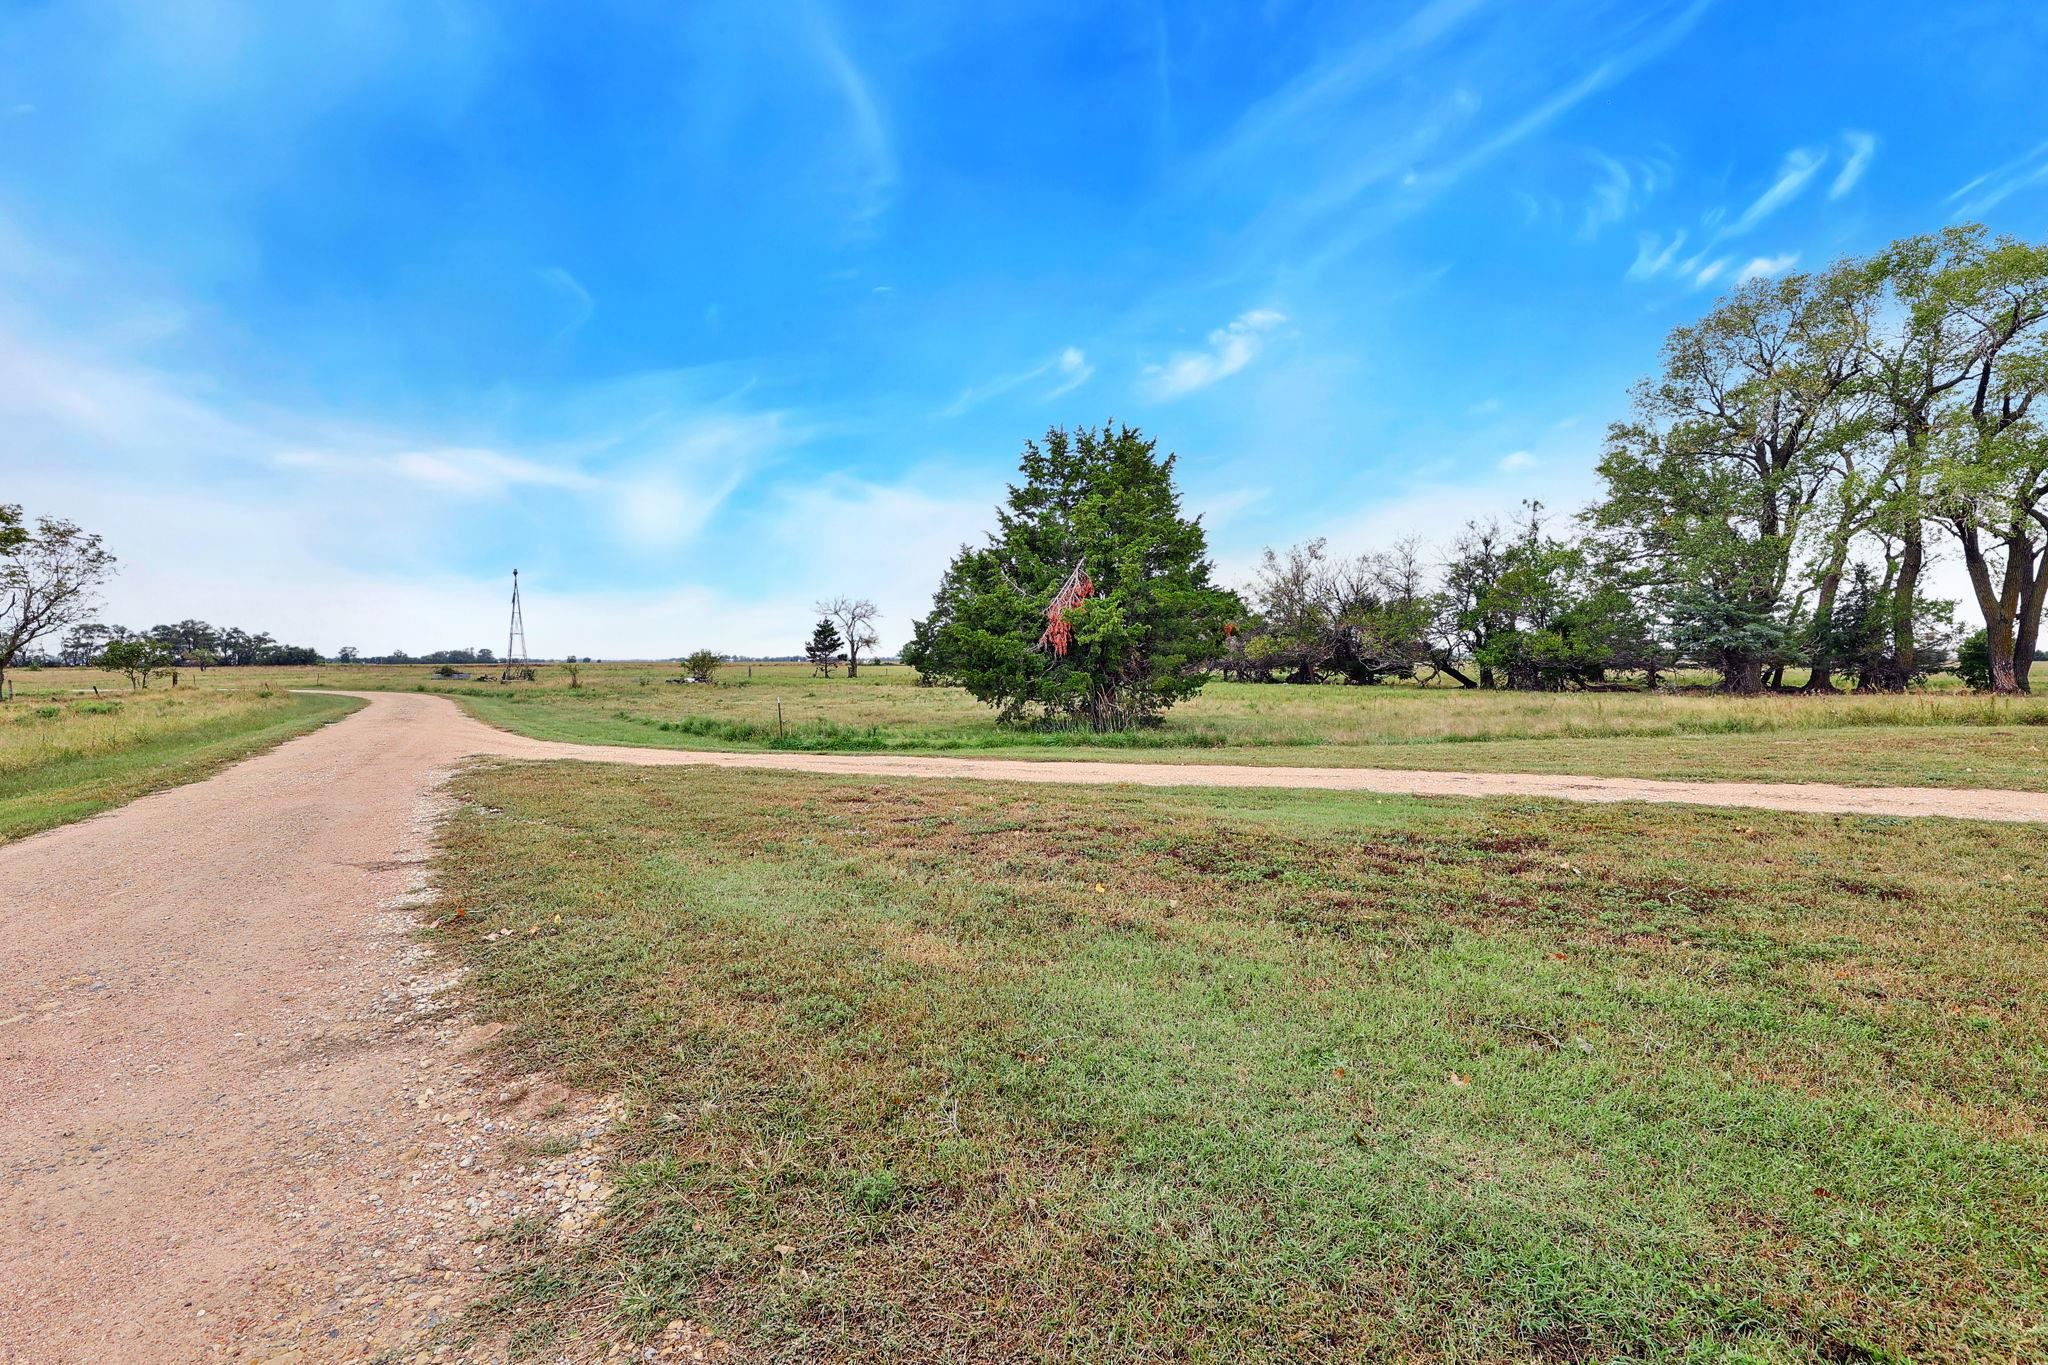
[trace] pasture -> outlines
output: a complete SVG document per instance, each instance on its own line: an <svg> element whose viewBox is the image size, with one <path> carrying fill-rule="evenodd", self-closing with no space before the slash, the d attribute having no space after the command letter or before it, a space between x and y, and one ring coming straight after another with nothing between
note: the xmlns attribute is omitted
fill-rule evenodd
<svg viewBox="0 0 2048 1365"><path fill-rule="evenodd" d="M683 1319L764 1359L1587 1360L1764 1362L2032 1357L2048 1340L2039 1248L2048 1239L2043 914L2048 852L2035 826L1277 791L1048 787L498 760L459 774L431 870L440 901L427 940L466 964L465 1003L508 1028L493 1046L495 1075L542 1074L625 1102L601 1172L611 1196L590 1239L565 1243L536 1221L493 1227L503 1269L450 1330L527 1355L658 1335ZM2048 702L1960 693L1735 699L1700 691L1547 694L1215 684L1159 727L1121 736L1005 729L967 695L886 666L824 680L797 666L729 666L717 684L676 684L672 665L543 665L533 683L441 678L423 665L217 670L140 690L90 671L29 672L0 716L0 840L106 808L345 715L359 702L289 688L443 692L485 722L542 739L652 746L1448 768L2048 788Z"/></svg>
<svg viewBox="0 0 2048 1365"><path fill-rule="evenodd" d="M2048 1343L2041 1247L2048 1244L2043 913L2048 851L2035 828L1704 811L1269 793L1050 789L548 764L497 767L463 777L436 868L445 913L431 939L467 959L476 1008L507 1025L501 1062L627 1099L607 1219L590 1241L563 1245L536 1224L508 1229L515 1265L469 1326L534 1353L693 1320L764 1359L1528 1360L1785 1361L2039 1358Z"/></svg>
<svg viewBox="0 0 2048 1365"><path fill-rule="evenodd" d="M1657 692L1516 693L1405 685L1296 687L1215 682L1155 728L1112 735L999 727L990 710L959 689L918 687L913 669L870 665L856 678L814 678L803 664L728 665L710 685L673 683L678 668L657 662L581 665L578 688L561 665L541 665L535 683L440 678L426 665L219 669L185 676L179 689L244 691L298 687L430 691L448 694L481 720L516 733L567 742L729 750L774 749L831 752L1002 752L1004 756L1561 773L1613 776L2048 789L2048 697L1997 698L1970 694L1941 677L1927 690L1895 695L1725 697L1700 686ZM124 680L87 669L20 675L24 697L35 687L127 689Z"/></svg>

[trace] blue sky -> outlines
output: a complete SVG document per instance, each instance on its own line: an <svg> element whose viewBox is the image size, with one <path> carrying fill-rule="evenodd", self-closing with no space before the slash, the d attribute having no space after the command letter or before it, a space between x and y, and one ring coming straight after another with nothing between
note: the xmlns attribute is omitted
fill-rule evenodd
<svg viewBox="0 0 2048 1365"><path fill-rule="evenodd" d="M1600 437L1667 331L1743 275L1811 266L1965 217L2035 239L2048 234L2048 120L2038 95L2048 7L2028 0L1939 7L1882 0L1405 0L1401 3L1075 4L585 3L0 4L0 497L102 530L125 562L105 615L134 627L191 614L365 652L500 642L506 573L522 568L536 653L794 652L822 594L877 597L887 647L901 643L952 548L985 527L1022 441L1053 423L1134 421L1180 454L1182 486L1233 581L1263 547L1321 534L1348 550L1452 532L1530 496L1567 511L1589 496Z"/></svg>

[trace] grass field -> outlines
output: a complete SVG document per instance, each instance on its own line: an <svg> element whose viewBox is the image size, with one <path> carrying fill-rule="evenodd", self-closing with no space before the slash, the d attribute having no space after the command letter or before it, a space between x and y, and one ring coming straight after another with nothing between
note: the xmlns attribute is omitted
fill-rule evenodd
<svg viewBox="0 0 2048 1365"><path fill-rule="evenodd" d="M1348 794L1019 788L558 764L493 768L465 776L436 869L449 917L433 937L466 958L479 1009L509 1023L503 1060L629 1098L609 1221L578 1248L515 1227L519 1265L476 1328L510 1330L526 1348L691 1318L774 1360L2018 1361L2048 1358L2048 949L2048 845L2033 828L1679 809L1407 800Z"/></svg>
<svg viewBox="0 0 2048 1365"><path fill-rule="evenodd" d="M577 689L560 666L543 666L537 684L438 679L424 665L211 671L197 686L236 689L311 686L444 691L484 721L518 733L563 741L660 747L929 752L1003 751L1008 756L1549 772L1670 778L1759 779L2048 790L2048 698L1993 699L1946 686L1902 696L1728 698L1699 689L1668 693L1529 694L1399 686L1371 688L1262 686L1216 682L1157 729L1118 737L1002 729L986 708L959 689L919 687L906 667L873 667L856 678L817 679L797 665L730 665L713 687L669 683L677 670L657 664L585 665ZM126 686L91 672L54 671L20 676L67 685Z"/></svg>
<svg viewBox="0 0 2048 1365"><path fill-rule="evenodd" d="M712 686L675 684L675 667L648 663L583 666L579 688L560 665L544 665L535 684L439 678L423 665L213 670L177 689L242 691L299 687L434 691L450 695L479 719L519 734L569 742L679 748L926 752L1000 751L1014 757L1547 772L1684 779L1823 781L1868 785L1974 786L2048 791L2048 697L2014 699L1970 695L1941 678L1933 689L1908 695L1729 698L1698 688L1674 692L1537 694L1394 686L1372 688L1263 686L1214 682L1196 700L1173 710L1156 730L1107 736L998 727L990 710L959 689L917 687L912 669L870 666L857 678L817 679L802 665L730 665ZM121 679L80 669L17 674L26 697L32 689L126 691Z"/></svg>
<svg viewBox="0 0 2048 1365"><path fill-rule="evenodd" d="M124 685L102 697L48 688L35 692L21 686L14 702L0 706L0 843L79 819L159 789L204 777L225 765L348 714L363 704L352 699L293 694L266 687L238 690L157 688L131 694ZM53 674L27 675L25 681L42 682Z"/></svg>

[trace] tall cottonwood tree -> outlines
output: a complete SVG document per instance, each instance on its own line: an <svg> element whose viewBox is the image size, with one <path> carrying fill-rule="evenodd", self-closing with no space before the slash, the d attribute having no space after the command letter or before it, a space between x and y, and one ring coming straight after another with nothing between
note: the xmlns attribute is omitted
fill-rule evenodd
<svg viewBox="0 0 2048 1365"><path fill-rule="evenodd" d="M1954 391L1954 401L1935 431L1931 502L1937 515L1956 538L1985 627L1991 689L2002 694L2029 690L2029 671L2048 594L2048 432L2036 410L2048 380L2048 248L1999 239L1977 243L1945 272L1942 294L1948 309L1962 320L1971 344L1972 378Z"/></svg>
<svg viewBox="0 0 2048 1365"><path fill-rule="evenodd" d="M1934 474L1934 442L1945 400L1970 379L1976 349L1973 329L1952 305L1953 271L1982 247L1982 227L1960 227L1897 241L1859 266L1866 293L1888 306L1889 322L1866 331L1862 345L1866 391L1872 396L1892 446L1882 476L1884 489L1875 514L1880 530L1888 539L1886 577L1890 586L1884 615L1891 643L1889 658L1874 680L1882 687L1899 690L1921 669L1921 644L1916 627L1921 581L1927 565L1930 481Z"/></svg>
<svg viewBox="0 0 2048 1365"><path fill-rule="evenodd" d="M1760 691L1765 668L1786 659L1796 645L1789 590L1806 519L1823 495L1835 455L1854 435L1852 385L1858 374L1858 329L1835 290L1805 274L1743 284L1697 323L1674 330L1665 346L1663 374L1636 387L1634 420L1613 424L1599 468L1608 488L1590 518L1647 586L1680 604L1695 628L1691 645L1713 662L1731 692Z"/></svg>

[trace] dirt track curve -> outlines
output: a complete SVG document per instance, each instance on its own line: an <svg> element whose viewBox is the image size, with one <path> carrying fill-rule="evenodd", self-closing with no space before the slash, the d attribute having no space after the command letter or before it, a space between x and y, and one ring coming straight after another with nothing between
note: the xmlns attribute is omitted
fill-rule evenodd
<svg viewBox="0 0 2048 1365"><path fill-rule="evenodd" d="M437 788L453 764L480 755L985 780L1342 789L1435 796L1516 796L1764 807L1800 811L2048 822L2048 795L2013 792L1653 781L1536 775L874 756L706 753L545 743L493 730L430 694L367 694L363 712L212 777L0 849L0 1359L23 1362L362 1359L417 1340L468 1297L493 1255L489 1229L522 1212L575 1220L603 1193L592 1172L603 1115L555 1094L488 1093L473 1064L477 1033L441 1003L435 965L408 942ZM565 1169L536 1170L512 1140L567 1121L585 1145Z"/></svg>

